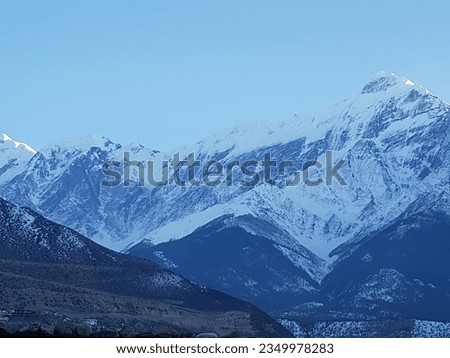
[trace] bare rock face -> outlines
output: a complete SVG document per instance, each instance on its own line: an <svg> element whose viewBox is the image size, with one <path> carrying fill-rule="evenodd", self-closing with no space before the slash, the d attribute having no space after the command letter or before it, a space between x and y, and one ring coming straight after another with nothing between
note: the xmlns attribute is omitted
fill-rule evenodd
<svg viewBox="0 0 450 358"><path fill-rule="evenodd" d="M44 335L53 336L55 332L55 327L49 324L43 323L41 323L39 330L40 333Z"/></svg>
<svg viewBox="0 0 450 358"><path fill-rule="evenodd" d="M36 322L26 326L22 327L19 331L19 333L28 334L36 334L38 333L40 329L41 323Z"/></svg>
<svg viewBox="0 0 450 358"><path fill-rule="evenodd" d="M58 323L54 329L54 335L64 337L87 337L91 336L92 332L92 328L90 326L83 324L78 324L74 322L68 321L64 321ZM51 329L50 326L48 326L50 333Z"/></svg>
<svg viewBox="0 0 450 358"><path fill-rule="evenodd" d="M89 337L92 333L92 328L89 326L84 324L80 324L75 327L75 335L78 337Z"/></svg>
<svg viewBox="0 0 450 358"><path fill-rule="evenodd" d="M128 326L124 326L118 333L121 338L130 338L135 336L135 334L133 330L129 327Z"/></svg>
<svg viewBox="0 0 450 358"><path fill-rule="evenodd" d="M77 325L75 322L67 321L62 321L64 322L59 322L56 326L54 332L55 336L67 337L71 337L75 336Z"/></svg>

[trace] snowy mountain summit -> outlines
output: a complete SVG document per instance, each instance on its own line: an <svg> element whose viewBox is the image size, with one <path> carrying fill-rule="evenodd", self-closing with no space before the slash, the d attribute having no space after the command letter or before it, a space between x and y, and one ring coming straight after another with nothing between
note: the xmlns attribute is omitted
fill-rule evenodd
<svg viewBox="0 0 450 358"><path fill-rule="evenodd" d="M14 140L3 132L0 136L0 184L7 181L22 171L25 164L37 151L25 143L19 142Z"/></svg>
<svg viewBox="0 0 450 358"><path fill-rule="evenodd" d="M8 146L15 149L24 149L33 154L35 154L37 150L35 150L25 143L19 142L14 140L6 134L2 133L0 136L0 143L6 147L7 146Z"/></svg>
<svg viewBox="0 0 450 358"><path fill-rule="evenodd" d="M395 87L401 91L405 89L404 85L415 86L414 82L405 77L401 77L391 72L385 71L381 71L372 77L369 81L364 87L361 92L363 94L384 92Z"/></svg>

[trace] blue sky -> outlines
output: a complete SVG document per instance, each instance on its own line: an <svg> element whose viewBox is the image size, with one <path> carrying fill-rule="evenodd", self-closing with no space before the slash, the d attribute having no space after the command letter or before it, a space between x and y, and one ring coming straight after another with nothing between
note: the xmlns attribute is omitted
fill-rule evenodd
<svg viewBox="0 0 450 358"><path fill-rule="evenodd" d="M450 101L450 3L446 1L292 1L286 0L274 1L202 1L137 1L98 0L82 1L4 1L0 1L0 130L37 148L64 138L101 134L121 143L138 142L155 149L173 149L182 144L195 142L212 133L243 123L271 119L285 119L320 107L357 92L372 75L380 70L390 70L422 84L445 100Z"/></svg>

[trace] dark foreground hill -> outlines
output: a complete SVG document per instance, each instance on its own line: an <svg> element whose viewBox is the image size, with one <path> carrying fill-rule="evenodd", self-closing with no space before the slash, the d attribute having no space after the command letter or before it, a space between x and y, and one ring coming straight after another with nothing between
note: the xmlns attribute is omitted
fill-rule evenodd
<svg viewBox="0 0 450 358"><path fill-rule="evenodd" d="M247 303L219 292L201 287L147 260L116 253L102 247L69 228L54 223L26 208L22 208L0 199L0 318L10 326L40 321L54 325L63 320L96 322L99 329L117 330L125 326L136 332L156 332L169 329L186 334L213 332L223 336L237 330L241 336L268 337L289 336L289 332L262 311Z"/></svg>

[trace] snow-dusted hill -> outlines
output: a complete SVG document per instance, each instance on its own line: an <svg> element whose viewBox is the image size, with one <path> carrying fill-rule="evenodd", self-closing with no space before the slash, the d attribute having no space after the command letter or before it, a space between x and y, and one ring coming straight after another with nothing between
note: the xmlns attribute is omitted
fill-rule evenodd
<svg viewBox="0 0 450 358"><path fill-rule="evenodd" d="M23 307L36 313L78 319L87 314L101 324L127 325L139 332L148 332L169 327L190 333L198 333L207 329L227 334L236 329L236 320L241 320L240 332L245 336L287 337L289 333L280 325L257 308L245 302L210 289L196 285L182 277L149 261L118 253L98 245L70 228L54 223L27 208L19 207L0 198L0 296L3 310L8 310Z"/></svg>

